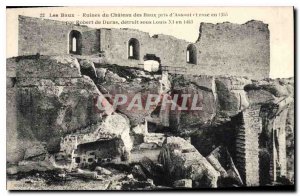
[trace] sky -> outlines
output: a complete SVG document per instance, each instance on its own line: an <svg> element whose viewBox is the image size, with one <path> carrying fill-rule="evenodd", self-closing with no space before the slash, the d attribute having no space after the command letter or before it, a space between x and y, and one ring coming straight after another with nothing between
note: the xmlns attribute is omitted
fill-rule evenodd
<svg viewBox="0 0 300 196"><path fill-rule="evenodd" d="M275 78L294 77L294 50L293 7L59 7L53 7L51 8L37 8L7 9L6 13L7 29L7 42L6 57L17 56L18 46L17 48L18 38L18 15L22 15L34 17L39 17L44 14L43 18L64 21L68 21L72 22L77 21L94 21L94 24L88 24L86 25L95 28L132 28L147 32L151 35L156 34L162 34L171 35L177 38L191 42L195 42L198 38L199 34L199 27L201 22L219 23L228 22L242 24L250 20L259 20L269 25L270 35L270 77ZM95 20L102 21L118 21L119 24L95 24ZM144 21L155 21L156 24L127 24L130 23L134 23L135 20ZM100 15L97 17L83 17L90 14ZM68 15L74 15L74 17L61 17L61 14ZM103 17L103 13L109 16L110 17ZM169 23L169 20L174 20L174 23ZM124 17L118 17L121 13ZM126 24L120 24L126 20ZM168 24L162 24L164 20ZM182 16L175 16L176 14ZM182 21L178 22L176 25L176 21Z"/></svg>

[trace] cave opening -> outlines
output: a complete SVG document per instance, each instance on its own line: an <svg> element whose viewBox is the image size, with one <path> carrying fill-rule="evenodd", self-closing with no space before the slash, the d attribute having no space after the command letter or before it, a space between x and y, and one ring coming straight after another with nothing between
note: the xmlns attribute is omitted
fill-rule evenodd
<svg viewBox="0 0 300 196"><path fill-rule="evenodd" d="M93 165L91 164L101 165L101 164L113 161L120 161L123 152L122 151L123 144L121 140L117 138L113 139L108 139L96 141L88 143L80 144L77 146L77 150L74 153L74 157L75 162L78 166L79 167L87 167Z"/></svg>

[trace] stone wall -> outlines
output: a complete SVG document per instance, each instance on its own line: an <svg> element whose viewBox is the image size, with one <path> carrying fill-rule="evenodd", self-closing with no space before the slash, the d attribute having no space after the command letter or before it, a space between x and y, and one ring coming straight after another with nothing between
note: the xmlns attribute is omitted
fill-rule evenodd
<svg viewBox="0 0 300 196"><path fill-rule="evenodd" d="M242 25L229 23L209 24L211 23L201 23L200 28L200 32L198 40L195 44L199 50L197 54L197 61L198 65L194 65L189 68L192 72L199 70L197 73L202 74L221 75L226 74L238 76L247 76L254 79L266 78L269 77L270 65L270 46L268 25L258 21L250 21Z"/></svg>
<svg viewBox="0 0 300 196"><path fill-rule="evenodd" d="M100 36L100 32L99 30L91 29L93 30L88 30L86 31L82 30L82 50L83 54L94 54L99 52L100 44L99 38Z"/></svg>
<svg viewBox="0 0 300 196"><path fill-rule="evenodd" d="M150 54L160 58L162 66L183 68L187 74L222 75L246 76L253 79L268 78L270 69L270 49L268 25L258 21L250 21L242 25L229 23L228 22L220 24L201 23L200 28L199 37L195 44L167 35L159 34L151 37L148 33L133 29L94 29L84 26L69 24L59 21L19 16L19 38L18 49L19 55L30 55L38 53L45 55L69 54L69 35L72 30L78 30L82 37L82 55L89 55L102 53L97 62L101 61L100 59L109 64L114 64L137 67L143 67L145 55ZM138 41L139 53L138 58L129 58L129 40L134 38ZM187 62L187 48L194 48L193 55L190 59L195 59L195 62Z"/></svg>
<svg viewBox="0 0 300 196"><path fill-rule="evenodd" d="M259 186L259 159L258 136L262 129L262 124L261 119L259 116L260 107L256 106L256 107L251 106L251 107L245 110L239 117L239 122L239 126L236 125L238 130L236 136L236 157L237 167L245 184L248 186Z"/></svg>
<svg viewBox="0 0 300 196"><path fill-rule="evenodd" d="M262 123L261 119L259 115L260 111L260 106L252 106L244 111L243 114L245 125L245 158L246 182L247 186L258 186L259 184L259 148L258 137L262 130Z"/></svg>
<svg viewBox="0 0 300 196"><path fill-rule="evenodd" d="M169 66L180 67L187 66L186 59L186 49L189 43L183 40L178 39L174 37L165 35L156 35L152 37L147 33L133 29L101 29L101 51L105 51L105 56L110 64L115 64L131 66L139 66L140 63L142 67L143 65L144 59L143 59L146 54L154 54L159 57L163 66ZM137 39L139 43L140 51L139 59L128 59L129 50L128 43L131 38Z"/></svg>
<svg viewBox="0 0 300 196"><path fill-rule="evenodd" d="M45 55L69 54L69 35L72 30L76 30L82 33L82 54L88 55L93 53L98 50L99 46L99 37L97 37L97 30L83 26L73 25L58 21L21 16L19 16L19 26L18 49L18 55L30 55L38 53Z"/></svg>
<svg viewBox="0 0 300 196"><path fill-rule="evenodd" d="M279 178L286 177L287 177L287 153L290 153L289 154L294 151L289 152L290 148L287 152L287 144L286 123L287 119L288 109L284 109L284 110L280 112L277 116L275 116L272 122L271 132L272 134L272 142L271 151L272 157L270 170L271 182L275 182L279 180Z"/></svg>
<svg viewBox="0 0 300 196"><path fill-rule="evenodd" d="M294 147L295 149L294 142L294 102L290 104L290 105L287 116L286 129L286 140L287 150L286 148L287 154L286 156L287 160L287 178L293 182L294 182L294 152L295 154Z"/></svg>
<svg viewBox="0 0 300 196"><path fill-rule="evenodd" d="M287 114L288 110L286 109L282 111L278 117L278 118L275 119L274 124L276 124L277 129L278 145L278 158L279 162L280 170L279 169L280 176L286 176L287 172L287 160L286 153L287 155L286 146L286 124Z"/></svg>

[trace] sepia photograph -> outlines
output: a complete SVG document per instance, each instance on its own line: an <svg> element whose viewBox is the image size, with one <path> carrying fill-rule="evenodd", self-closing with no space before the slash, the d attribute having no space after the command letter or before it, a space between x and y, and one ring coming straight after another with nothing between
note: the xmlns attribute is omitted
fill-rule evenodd
<svg viewBox="0 0 300 196"><path fill-rule="evenodd" d="M43 190L152 191L216 191L220 190L241 191L251 190L272 191L295 191L295 160L294 43L294 7L13 7L7 6L6 13L6 187L9 191Z"/></svg>

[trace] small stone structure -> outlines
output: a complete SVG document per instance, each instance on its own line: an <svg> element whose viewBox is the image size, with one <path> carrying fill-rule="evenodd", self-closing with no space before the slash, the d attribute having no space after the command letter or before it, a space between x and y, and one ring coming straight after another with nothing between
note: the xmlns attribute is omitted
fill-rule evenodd
<svg viewBox="0 0 300 196"><path fill-rule="evenodd" d="M78 167L80 168L89 166L95 163L99 163L115 161L119 161L121 154L121 149L123 148L121 139L116 138L112 138L109 136L102 135L103 139L99 139L93 142L82 143L87 136L86 134L72 134L62 138L60 148L60 153L65 154L71 159L71 167L74 168Z"/></svg>

